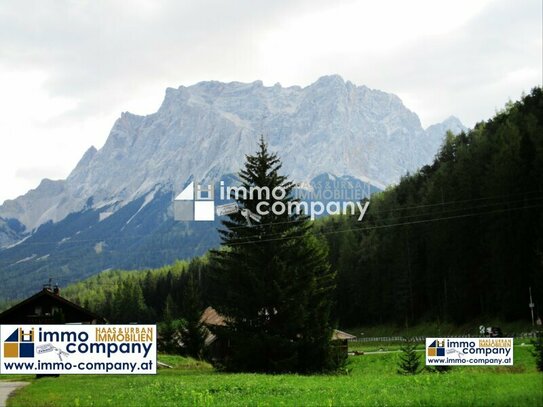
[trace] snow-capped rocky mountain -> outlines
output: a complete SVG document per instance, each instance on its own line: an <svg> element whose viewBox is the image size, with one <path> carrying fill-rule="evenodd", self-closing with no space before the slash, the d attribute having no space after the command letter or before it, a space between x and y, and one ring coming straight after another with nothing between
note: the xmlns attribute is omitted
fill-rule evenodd
<svg viewBox="0 0 543 407"><path fill-rule="evenodd" d="M157 112L146 116L123 113L115 123L105 145L100 149L90 148L66 180L56 181L44 179L37 188L14 200L7 200L0 208L0 245L5 247L0 252L0 270L15 270L39 260L39 267L50 262L55 253L36 250L31 241L46 229L58 239L67 241L88 228L98 229L101 224L118 222L124 212L135 225L145 223L143 217L146 207L157 216L159 226L171 220L170 195L179 191L190 180L216 183L223 175L236 173L243 164L246 153L255 151L258 138L263 134L274 151L282 158L284 171L297 182L309 182L322 173L353 177L380 189L397 181L404 174L430 162L437 151L446 130L459 131L465 129L458 119L452 118L424 130L417 115L405 107L397 96L344 81L339 75L323 77L306 87L263 86L262 82L244 83L203 82L188 87L168 88L163 102ZM95 272L108 267L120 267L119 262L96 262ZM128 228L120 224L111 236L119 240ZM203 244L197 250L187 251L183 255L198 254L210 246ZM15 247L5 249L23 237L27 239ZM70 268L70 260L56 264ZM106 236L94 236L101 241ZM7 222L18 226L12 229ZM82 221L89 214L90 218Z"/></svg>

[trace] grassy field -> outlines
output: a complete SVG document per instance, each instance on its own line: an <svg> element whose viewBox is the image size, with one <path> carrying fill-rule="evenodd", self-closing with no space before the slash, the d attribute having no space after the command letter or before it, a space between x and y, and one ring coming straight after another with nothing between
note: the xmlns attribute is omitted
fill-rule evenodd
<svg viewBox="0 0 543 407"><path fill-rule="evenodd" d="M426 372L413 376L401 376L396 373L396 363L399 353L380 353L349 358L348 373L341 375L318 376L243 374L216 373L208 364L174 356L160 356L159 360L173 365L174 369L160 370L157 376L79 376L65 375L58 378L30 379L32 384L19 391L8 401L8 406L166 406L170 405L191 406L236 406L240 405L263 406L287 405L298 406L349 406L360 405L383 406L445 406L464 405L487 406L543 406L543 374L536 372L529 347L516 346L515 351L515 365L511 367L455 367L448 373L434 373Z"/></svg>

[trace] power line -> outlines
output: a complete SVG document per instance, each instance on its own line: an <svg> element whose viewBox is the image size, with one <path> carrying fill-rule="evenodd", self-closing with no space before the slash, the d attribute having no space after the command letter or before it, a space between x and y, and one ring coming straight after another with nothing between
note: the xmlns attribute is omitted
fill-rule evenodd
<svg viewBox="0 0 543 407"><path fill-rule="evenodd" d="M521 202L525 202L525 200L515 200L517 201L497 202L492 204L484 205L479 205L475 206L450 209L444 211L434 212L424 212L412 214L407 214L394 217L392 220L398 221L403 219L407 219L425 216L432 215L441 215L458 212L481 209L492 207L499 205L503 205L514 204ZM266 235L268 236L279 236L283 234L283 232L278 232L276 233ZM535 197L530 199L530 201L539 200L543 199L543 197ZM382 219L385 221L389 221L392 219ZM372 216L373 214L379 212L372 212ZM321 234L326 232L320 232Z"/></svg>
<svg viewBox="0 0 543 407"><path fill-rule="evenodd" d="M437 203L431 204L425 204L413 206L398 207L394 207L383 210L377 211L371 211L372 215L391 212L398 211L403 211L413 209L425 208L432 207L438 207L445 206L462 203L481 201L483 200L500 199L504 197L514 197L528 195L536 193L541 193L540 189L528 192L516 194L512 195L511 194L507 194L485 197L476 198L463 200L449 201L445 201ZM275 225L292 223L299 222L297 219L292 221L275 222L267 224L250 225L242 225L228 228L232 230L251 227L253 228L266 225ZM500 204L504 202L501 200Z"/></svg>
<svg viewBox="0 0 543 407"><path fill-rule="evenodd" d="M414 224L432 222L447 219L454 219L475 216L490 213L502 213L511 210L518 210L541 207L538 205L500 210L457 215L432 219L417 220L386 225L377 225L347 229L335 231L317 230L316 233L324 235L354 231L360 231ZM468 207L452 208L439 212L440 215L461 211L474 210L491 207L498 205L507 205L530 201L538 201L543 199L540 195L526 199L496 202L484 205L477 205ZM230 243L229 246L258 243L271 241L284 240L302 237L296 236L284 237L282 232L266 235L273 238L254 240L250 240ZM91 242L106 242L111 240L118 241L135 239L135 236L129 237L90 239L84 239L71 241L70 243ZM421 212L423 213L407 214L392 218L396 221L430 215L437 214L434 212ZM55 253L63 259L71 259L80 258L81 255L66 256L61 253L70 251L70 247L65 247L65 250ZM122 251L109 249L104 249L104 253L108 255L116 255L123 256L126 254ZM143 253L159 253L176 251L174 249L158 249L154 250L144 250ZM470 200L456 201L456 203L467 202L472 202L491 199L496 199L488 197ZM51 242L47 243L43 242L30 242L27 244L50 244L58 246L58 243ZM256 226L275 225L286 223L292 223L292 220L287 222L279 222ZM432 206L441 206L441 204L434 204L430 205L421 205L413 208ZM200 246L199 241L189 245L194 248ZM390 211L376 211L371 214L391 212ZM273 236L280 236L274 239Z"/></svg>
<svg viewBox="0 0 543 407"><path fill-rule="evenodd" d="M460 203L475 202L486 200L499 199L502 197L513 197L530 195L541 191L531 191L526 193L510 195L505 195L453 201L447 201L438 203L413 206L388 208L384 210L368 212L373 215L398 211L403 211L413 209L447 206ZM138 235L111 237L106 237L91 239L75 239L69 238L64 242L37 241L35 242L26 242L25 245L59 245L66 244L66 246L76 243L84 243L93 242L98 243L102 242L129 241L133 240L137 242L137 238L154 236L151 234L140 234ZM290 221L273 222L255 225L246 225L234 226L228 229L233 230L247 228L260 228L264 226L272 226L293 223L298 223L302 221L298 220L288 220ZM489 206L520 202L525 200L516 200L514 201L501 201ZM456 210L468 210L476 207L457 208ZM528 198L527 200L542 199L542 196ZM423 214L403 215L406 216L421 216Z"/></svg>
<svg viewBox="0 0 543 407"><path fill-rule="evenodd" d="M478 216L501 213L538 208L542 208L543 204L526 206L481 212L442 217L390 224L351 228L333 231L317 231L317 234L322 235L329 235L361 231L365 231L381 229L385 229L404 226L417 224L432 223L440 221L450 220L474 217ZM267 239L263 239L230 243L226 246L237 246L270 242L302 238L305 236L301 235L299 236L292 236ZM144 272L147 270L117 270L120 272ZM94 285L107 285L116 286L116 283L101 283L93 282ZM58 277L53 277L59 280L66 280L64 279L58 279ZM166 265L162 267L169 267Z"/></svg>
<svg viewBox="0 0 543 407"><path fill-rule="evenodd" d="M379 225L367 227L346 229L326 232L317 232L321 235L327 235L343 233L355 231L362 231L379 229L396 227L414 224L430 223L445 220L449 220L472 217L489 214L509 212L512 211L539 208L543 208L543 205L535 205L531 206L526 206L515 208L475 213L445 217L406 222L386 225ZM251 244L293 239L303 238L304 234L299 236L292 236L280 238L249 241L229 243L227 246L235 246L247 244Z"/></svg>
<svg viewBox="0 0 543 407"><path fill-rule="evenodd" d="M511 211L541 207L541 205L534 205L532 206L524 206L516 208L508 208L500 210L481 212L443 217L431 219L416 220L385 225L377 225L345 229L334 231L316 230L316 234L326 235L356 231L362 231L401 226L439 221L444 220L472 217L492 213L501 213ZM236 246L246 244L253 244L267 242L301 238L304 235L298 236L290 236L284 237L282 232L271 234L267 237L281 236L277 238L273 238L254 240L249 240L231 243L227 246ZM499 202L492 204L450 209L446 211L440 211L439 215L460 211L481 209L494 206L498 204L502 205L522 202L525 200L517 200L513 201ZM396 221L416 217L432 215L436 212L424 212L422 213L399 216L392 219ZM104 249L104 254L124 256L124 251ZM155 250L147 250L142 253L159 253L176 251L174 249L159 249ZM60 252L62 259L70 259L81 258L81 255L68 256L64 255ZM543 199L543 197L531 197L531 201ZM197 247L201 243L193 243L191 247ZM67 247L65 251L70 251ZM169 266L166 263L165 267Z"/></svg>

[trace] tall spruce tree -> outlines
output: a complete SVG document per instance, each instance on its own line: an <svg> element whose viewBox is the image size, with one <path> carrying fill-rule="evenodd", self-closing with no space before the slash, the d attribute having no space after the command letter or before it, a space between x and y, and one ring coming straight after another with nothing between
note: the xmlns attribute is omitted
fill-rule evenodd
<svg viewBox="0 0 543 407"><path fill-rule="evenodd" d="M215 333L219 339L229 344L227 357L222 362L225 369L233 371L289 372L315 372L335 369L330 344L332 330L330 316L335 277L328 263L326 245L311 233L311 223L304 214L273 213L271 212L250 225L240 213L232 214L223 223L225 229L221 230L222 248L211 255L215 289L214 308L228 320L226 326L217 328ZM236 200L240 208L256 213L257 204L265 201L270 209L276 201L286 205L293 202L292 193L294 184L279 173L281 163L277 155L269 152L267 145L261 137L257 154L246 156L245 168L238 174L246 191L253 187L267 187L271 193L276 186L285 191L285 196L281 198L280 194L265 196L239 196Z"/></svg>

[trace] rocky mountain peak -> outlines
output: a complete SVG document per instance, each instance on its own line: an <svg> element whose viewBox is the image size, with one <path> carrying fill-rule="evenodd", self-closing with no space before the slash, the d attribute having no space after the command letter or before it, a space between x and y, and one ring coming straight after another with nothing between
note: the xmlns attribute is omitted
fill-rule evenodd
<svg viewBox="0 0 543 407"><path fill-rule="evenodd" d="M142 117L125 111L116 121L104 146L99 150L89 148L68 178L53 188L43 185L14 201L7 201L0 209L0 217L18 219L31 230L48 220L58 221L92 203L96 209L113 204L120 207L149 194L159 185L180 188L189 179L210 181L225 174L236 173L243 164L245 154L254 152L259 135L264 135L273 150L279 154L284 164L283 168L295 181L305 182L322 173L351 176L381 188L397 181L404 174L430 162L440 144L445 131L464 129L459 120L453 117L424 131L417 115L406 108L397 96L346 81L339 75L328 75L305 87L264 86L260 80L249 83L208 81L189 86L166 89L164 100L156 112Z"/></svg>

